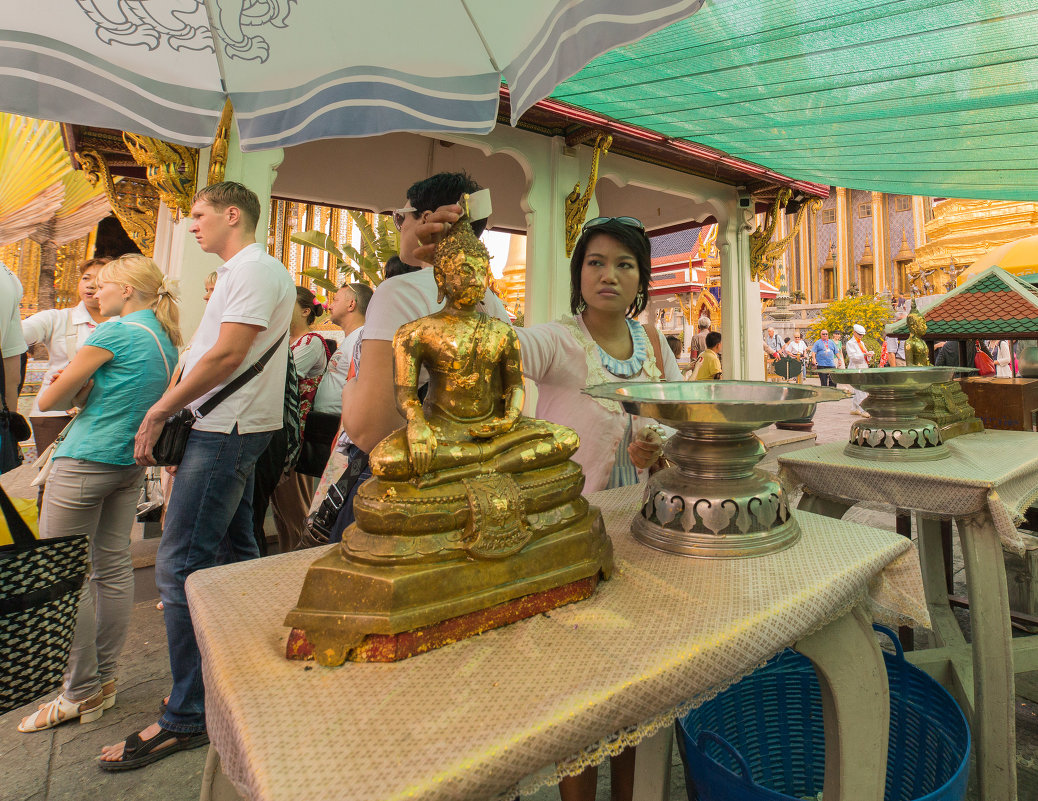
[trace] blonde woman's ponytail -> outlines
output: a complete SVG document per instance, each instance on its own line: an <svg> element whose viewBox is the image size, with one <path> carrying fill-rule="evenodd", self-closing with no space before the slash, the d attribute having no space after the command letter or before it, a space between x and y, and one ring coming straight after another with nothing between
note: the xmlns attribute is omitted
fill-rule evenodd
<svg viewBox="0 0 1038 801"><path fill-rule="evenodd" d="M112 281L132 287L146 304L153 310L157 320L173 345L179 348L183 343L179 325L179 310L173 284L161 271L153 260L140 254L127 254L105 264L98 273L98 282Z"/></svg>
<svg viewBox="0 0 1038 801"><path fill-rule="evenodd" d="M179 324L179 309L178 300L173 283L168 277L164 277L157 293L157 300L153 310L157 320L165 331L171 342L174 346L179 348L183 342Z"/></svg>

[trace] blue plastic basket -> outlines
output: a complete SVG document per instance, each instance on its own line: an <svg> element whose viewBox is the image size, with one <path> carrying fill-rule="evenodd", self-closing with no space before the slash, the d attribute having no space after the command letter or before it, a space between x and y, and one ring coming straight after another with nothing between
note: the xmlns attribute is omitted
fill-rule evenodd
<svg viewBox="0 0 1038 801"><path fill-rule="evenodd" d="M688 801L781 801L813 798L823 790L825 744L819 683L810 660L789 649L677 722L677 738L685 766ZM875 626L892 640L897 654L884 653L890 691L890 729L885 801L961 801L965 798L971 740L968 725L957 703L935 680L905 660L896 636L887 628Z"/></svg>

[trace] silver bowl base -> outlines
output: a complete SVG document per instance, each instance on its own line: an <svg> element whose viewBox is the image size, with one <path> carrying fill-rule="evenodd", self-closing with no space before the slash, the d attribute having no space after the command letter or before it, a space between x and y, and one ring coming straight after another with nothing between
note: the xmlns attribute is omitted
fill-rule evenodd
<svg viewBox="0 0 1038 801"><path fill-rule="evenodd" d="M795 544L801 536L801 530L794 517L788 518L785 523L769 530L745 534L714 535L710 533L682 532L667 528L647 520L640 514L633 519L632 532L635 539L646 546L664 552L697 558L712 559L727 559L753 557L780 551Z"/></svg>
<svg viewBox="0 0 1038 801"><path fill-rule="evenodd" d="M947 458L951 455L951 451L943 443L939 445L925 448L894 448L861 446L849 442L844 449L845 454L854 458L876 461L905 462L924 461L932 461Z"/></svg>

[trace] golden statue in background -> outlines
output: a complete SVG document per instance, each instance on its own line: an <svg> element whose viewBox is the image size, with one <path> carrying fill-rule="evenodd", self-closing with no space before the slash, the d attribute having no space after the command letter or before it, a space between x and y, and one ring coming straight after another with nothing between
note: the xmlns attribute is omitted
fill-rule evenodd
<svg viewBox="0 0 1038 801"><path fill-rule="evenodd" d="M927 327L925 320L922 315L917 309L913 298L910 312L907 317L907 324L910 334L905 346L906 366L931 366L928 348L922 337L926 333Z"/></svg>
<svg viewBox="0 0 1038 801"><path fill-rule="evenodd" d="M983 422L977 417L958 381L954 380L931 385L921 393L927 403L920 415L923 419L934 420L941 432L942 440L946 441L961 434L983 431ZM914 296L911 302L911 308L906 321L910 333L905 349L907 366L931 366L928 348L922 337L928 331L924 316L918 311Z"/></svg>
<svg viewBox="0 0 1038 801"><path fill-rule="evenodd" d="M464 216L437 247L433 270L444 309L400 327L393 341L397 407L408 423L373 448L370 458L373 477L359 488L354 504L355 522L344 532L342 544L313 563L296 607L285 622L300 631L321 664L335 665L347 660L394 661L591 595L599 575L610 576L613 553L599 514L582 496L584 473L570 458L580 444L575 432L562 426L521 416L524 389L518 341L511 325L476 310L487 289L489 255ZM304 651L298 630L289 641L290 655ZM428 372L428 390L424 403L418 398L422 372Z"/></svg>

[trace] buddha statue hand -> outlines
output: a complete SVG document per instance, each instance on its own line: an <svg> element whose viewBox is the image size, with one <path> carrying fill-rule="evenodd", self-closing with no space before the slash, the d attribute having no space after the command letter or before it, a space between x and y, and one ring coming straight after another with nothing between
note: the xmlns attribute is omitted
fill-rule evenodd
<svg viewBox="0 0 1038 801"><path fill-rule="evenodd" d="M504 415L492 417L480 423L470 427L469 432L474 438L487 439L492 438L508 432L514 428L519 418L519 412L514 410L509 410Z"/></svg>
<svg viewBox="0 0 1038 801"><path fill-rule="evenodd" d="M430 468L437 444L436 438L431 428L423 418L413 417L407 424L407 441L414 475L421 475L426 473Z"/></svg>

